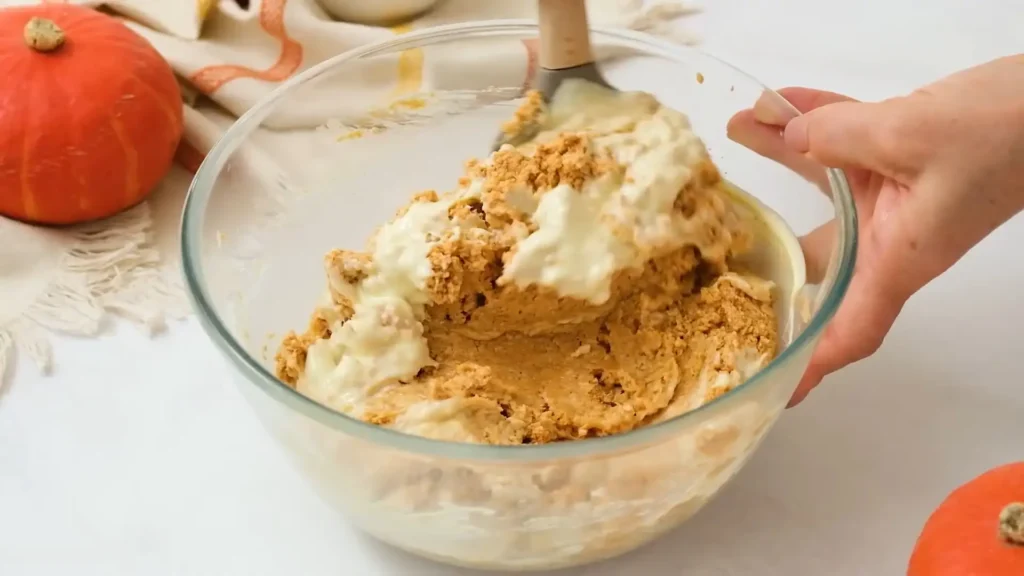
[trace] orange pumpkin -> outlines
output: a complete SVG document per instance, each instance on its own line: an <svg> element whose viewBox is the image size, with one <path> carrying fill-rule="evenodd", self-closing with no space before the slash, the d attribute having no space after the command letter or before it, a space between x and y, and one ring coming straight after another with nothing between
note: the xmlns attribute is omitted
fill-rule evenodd
<svg viewBox="0 0 1024 576"><path fill-rule="evenodd" d="M0 214L16 219L43 224L69 224L107 217L141 202L168 171L183 130L183 114L180 90L169 65L146 40L114 18L80 6L48 4L0 9Z"/></svg>
<svg viewBox="0 0 1024 576"><path fill-rule="evenodd" d="M908 576L1024 576L1024 461L997 468L983 474L952 492L928 519L914 549L909 563Z"/></svg>

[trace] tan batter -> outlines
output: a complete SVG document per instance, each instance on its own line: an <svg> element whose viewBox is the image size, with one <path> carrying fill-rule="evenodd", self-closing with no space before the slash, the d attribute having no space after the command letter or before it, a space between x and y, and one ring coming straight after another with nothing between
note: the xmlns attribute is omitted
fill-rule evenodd
<svg viewBox="0 0 1024 576"><path fill-rule="evenodd" d="M522 208L559 183L579 184L607 172L623 169L609 156L591 152L587 137L568 133L539 146L531 156L512 148L496 153L491 164L468 162L465 179L484 179L482 198L456 203L449 211L449 219L483 229L486 233L447 232L428 255L432 266L424 331L435 366L423 368L412 381L381 389L369 397L361 416L367 422L392 426L410 407L430 400L467 399L459 405L461 423L477 440L493 444L545 443L621 433L697 406L729 390L725 387L701 387L700 379L709 369L733 371L740 351L753 350L770 360L777 353L777 326L770 291L756 282L732 275L727 257L745 250L751 234L737 224L727 235L726 259L708 260L693 246L654 256L642 269L625 269L614 278L611 300L598 306L533 286L523 289L498 281L516 243L532 227ZM352 315L351 303L341 294L333 293L334 309L317 311L304 335L288 334L277 355L277 375L294 386L303 373L307 348L318 339L329 337L331 321ZM719 173L708 161L675 206L686 214L697 210L724 211ZM336 250L326 256L326 266L353 284L373 265L368 254ZM419 194L413 201L437 201L435 191ZM526 184L536 195L520 198L523 187L514 184Z"/></svg>

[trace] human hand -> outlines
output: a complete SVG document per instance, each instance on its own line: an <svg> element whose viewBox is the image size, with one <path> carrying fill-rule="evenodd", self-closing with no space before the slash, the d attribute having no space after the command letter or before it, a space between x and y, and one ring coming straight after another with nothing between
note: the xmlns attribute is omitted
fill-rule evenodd
<svg viewBox="0 0 1024 576"><path fill-rule="evenodd" d="M957 73L907 95L875 103L862 103L838 94L802 88L785 88L778 92L804 115L792 118L772 105L771 98L762 97L752 109L739 112L729 123L728 137L762 155L777 161L823 187L821 165L845 169L859 216L859 246L854 274L845 299L826 330L789 405L798 404L828 374L876 352L909 297L948 268L997 227L1024 208L1024 55L1003 58ZM810 280L820 279L827 265L834 233L833 221L801 238Z"/></svg>

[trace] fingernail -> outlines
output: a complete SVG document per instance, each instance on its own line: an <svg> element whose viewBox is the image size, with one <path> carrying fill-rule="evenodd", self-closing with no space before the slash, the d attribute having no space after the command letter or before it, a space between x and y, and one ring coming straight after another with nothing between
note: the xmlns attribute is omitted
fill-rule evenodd
<svg viewBox="0 0 1024 576"><path fill-rule="evenodd" d="M805 400L809 394L810 390L806 389L798 388L787 404L786 408L788 409L797 406Z"/></svg>
<svg viewBox="0 0 1024 576"><path fill-rule="evenodd" d="M794 407L802 402L817 385L820 381L820 377L814 372L815 366L812 359L812 363L808 368L799 382L786 407L790 408Z"/></svg>
<svg viewBox="0 0 1024 576"><path fill-rule="evenodd" d="M802 393L793 396L786 405L786 409L790 409L800 404L806 395Z"/></svg>
<svg viewBox="0 0 1024 576"><path fill-rule="evenodd" d="M782 127L787 125L797 114L788 103L777 94L771 91L763 91L753 107L754 118L759 122L769 125Z"/></svg>
<svg viewBox="0 0 1024 576"><path fill-rule="evenodd" d="M809 145L808 124L805 116L799 116L791 121L786 127L784 133L784 138L787 146L793 150L801 153L805 153L809 151Z"/></svg>

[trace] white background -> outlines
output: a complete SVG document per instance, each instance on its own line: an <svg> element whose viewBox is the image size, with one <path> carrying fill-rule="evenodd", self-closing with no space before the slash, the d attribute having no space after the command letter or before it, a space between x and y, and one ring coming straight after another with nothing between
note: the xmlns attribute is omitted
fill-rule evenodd
<svg viewBox="0 0 1024 576"><path fill-rule="evenodd" d="M0 399L0 573L5 576L74 574L207 575L476 575L421 561L365 538L318 501L287 464L232 386L222 363L195 322L189 320L153 342L121 324L97 340L57 340L58 370L49 378L40 377L24 362ZM608 563L563 573L574 576L610 576L635 570L648 575L848 575L901 573L923 520L951 488L992 466L1024 458L1024 385L1019 368L1024 357L1024 257L1024 219L1018 218L994 234L943 277L912 299L879 354L834 376L802 406L786 413L757 455L720 496L686 526L642 550ZM795 84L824 88L871 100L901 93L955 70L1024 49L1023 0L865 0L854 2L815 0L706 0L706 14L684 23L704 36L704 48L776 87Z"/></svg>

